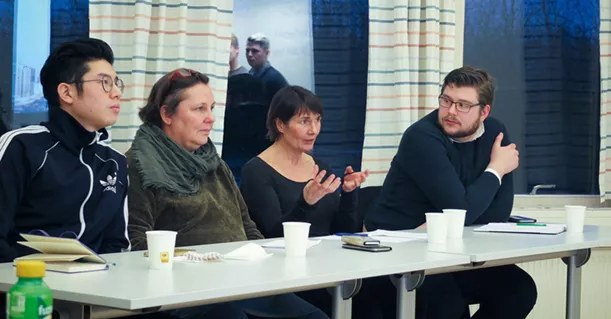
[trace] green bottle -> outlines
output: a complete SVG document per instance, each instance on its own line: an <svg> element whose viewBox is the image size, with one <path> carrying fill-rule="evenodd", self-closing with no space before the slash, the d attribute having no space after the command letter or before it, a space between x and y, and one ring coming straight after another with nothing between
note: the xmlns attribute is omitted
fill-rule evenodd
<svg viewBox="0 0 611 319"><path fill-rule="evenodd" d="M52 301L52 293L48 286L42 281L45 274L45 266L44 262L36 261L19 261L16 265L16 270L18 281L7 293L6 311L8 319L51 319L53 310Z"/></svg>

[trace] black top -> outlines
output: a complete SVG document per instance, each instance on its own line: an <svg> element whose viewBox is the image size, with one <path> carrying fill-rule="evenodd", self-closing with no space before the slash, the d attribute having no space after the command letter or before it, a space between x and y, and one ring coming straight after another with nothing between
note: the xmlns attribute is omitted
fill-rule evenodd
<svg viewBox="0 0 611 319"><path fill-rule="evenodd" d="M338 232L355 232L360 226L357 220L356 205L357 201L356 190L349 193L334 193L326 195L314 205L310 205L303 199L303 190L307 182L297 182L287 179L259 157L255 157L243 166L242 175L242 183L240 188L245 201L249 209L251 217L263 235L267 238L282 237L283 233L282 221L299 221L311 223L310 230L310 236L323 236ZM327 171L326 179L331 173L329 166L319 161L314 159L319 168Z"/></svg>
<svg viewBox="0 0 611 319"><path fill-rule="evenodd" d="M379 198L365 217L366 230L384 229L395 230L415 228L424 223L426 212L439 212L445 208L467 209L465 225L507 221L513 205L513 179L511 173L504 175L501 186L498 179L493 173L485 172L490 160L490 155L494 141L500 132L504 133L503 146L510 144L504 125L495 119L487 118L484 122L485 133L474 141L465 143L458 143L451 141L438 124L438 112L434 111L409 127L404 133L397 153L391 163L391 167L384 182Z"/></svg>
<svg viewBox="0 0 611 319"><path fill-rule="evenodd" d="M128 214L126 201L128 183L126 157L102 142L109 136L105 129L95 132L88 132L72 116L60 109L50 111L50 121L41 125L34 125L8 132L0 138L0 215L0 262L12 261L15 257L34 252L16 243L21 240L20 233L48 234L52 236L77 238L91 249L99 253L119 252L130 249L130 243L127 237L127 224Z"/></svg>

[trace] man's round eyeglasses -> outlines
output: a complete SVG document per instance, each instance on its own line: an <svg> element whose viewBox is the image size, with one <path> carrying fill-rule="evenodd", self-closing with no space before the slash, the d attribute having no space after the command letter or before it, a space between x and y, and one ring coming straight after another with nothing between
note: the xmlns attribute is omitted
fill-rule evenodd
<svg viewBox="0 0 611 319"><path fill-rule="evenodd" d="M113 87L113 85L117 87L119 89L121 93L123 93L125 86L123 81L119 78L115 78L113 82L113 80L111 76L107 75L101 75L103 76L99 79L86 80L76 81L81 83L90 82L98 82L102 84L102 88L106 93L110 93Z"/></svg>
<svg viewBox="0 0 611 319"><path fill-rule="evenodd" d="M444 96L441 96L437 99L439 99L439 106L445 108L449 108L454 104L456 105L456 109L460 112L464 113L468 113L472 107L479 106L483 105L482 104L482 103L471 104L463 102L456 102Z"/></svg>

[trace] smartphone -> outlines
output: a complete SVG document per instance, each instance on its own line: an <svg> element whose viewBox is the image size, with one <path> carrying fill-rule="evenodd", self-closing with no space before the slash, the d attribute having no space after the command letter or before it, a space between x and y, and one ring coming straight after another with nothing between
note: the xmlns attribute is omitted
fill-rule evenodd
<svg viewBox="0 0 611 319"><path fill-rule="evenodd" d="M358 246L346 244L343 244L342 247L347 249L351 249L364 251L373 252L384 252L391 251L393 247L387 246L378 245L376 246Z"/></svg>
<svg viewBox="0 0 611 319"><path fill-rule="evenodd" d="M513 215L511 216L510 216L508 221L514 223L536 223L537 220L533 218L525 217L523 216Z"/></svg>

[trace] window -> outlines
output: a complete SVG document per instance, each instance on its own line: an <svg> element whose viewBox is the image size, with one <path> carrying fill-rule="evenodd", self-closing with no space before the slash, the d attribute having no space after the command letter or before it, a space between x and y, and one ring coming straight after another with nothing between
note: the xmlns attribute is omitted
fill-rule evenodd
<svg viewBox="0 0 611 319"><path fill-rule="evenodd" d="M13 30L14 8L13 0L0 0L0 41L3 45L0 46L0 74L6 75L12 73L12 58L6 58L8 57L12 57ZM10 110L11 100L12 82L11 77L3 76L0 79L0 122L8 123L8 117Z"/></svg>
<svg viewBox="0 0 611 319"><path fill-rule="evenodd" d="M47 103L43 96L39 78L40 70L51 50L63 42L88 37L89 31L88 6L88 0L0 0L0 44L0 74L13 74L0 79L0 120L4 120L12 129L38 123L47 119Z"/></svg>
<svg viewBox="0 0 611 319"><path fill-rule="evenodd" d="M527 194L537 185L555 185L552 189L540 189L537 194L598 194L598 172L600 97L599 28L599 0L467 0L465 10L464 64L485 68L497 79L498 87L491 115L504 123L512 140L517 144L520 151L520 167L514 174L515 194Z"/></svg>

